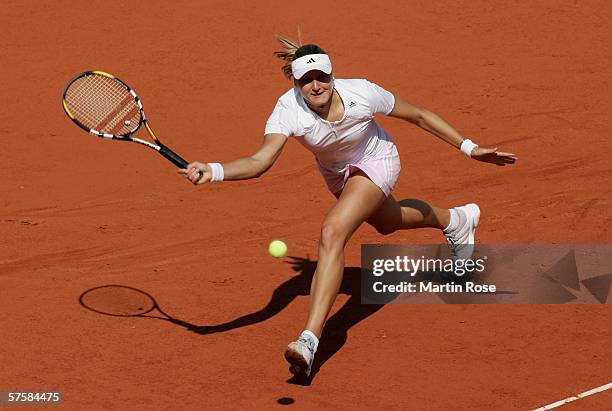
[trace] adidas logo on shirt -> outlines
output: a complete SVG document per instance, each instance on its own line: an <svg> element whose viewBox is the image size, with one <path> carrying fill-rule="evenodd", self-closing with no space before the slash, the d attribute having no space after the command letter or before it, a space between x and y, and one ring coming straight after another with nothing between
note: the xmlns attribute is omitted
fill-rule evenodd
<svg viewBox="0 0 612 411"><path fill-rule="evenodd" d="M351 108L355 106L356 106L356 102L355 104L352 100L349 105L349 108Z"/></svg>
<svg viewBox="0 0 612 411"><path fill-rule="evenodd" d="M310 58L307 62L307 64L311 63L315 63L315 60L312 58Z"/></svg>

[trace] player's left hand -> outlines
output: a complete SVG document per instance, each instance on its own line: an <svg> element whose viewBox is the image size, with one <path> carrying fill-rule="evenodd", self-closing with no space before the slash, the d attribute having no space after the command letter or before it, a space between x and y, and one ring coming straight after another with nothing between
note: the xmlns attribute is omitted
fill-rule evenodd
<svg viewBox="0 0 612 411"><path fill-rule="evenodd" d="M471 157L476 160L488 163L491 163L500 166L504 166L508 164L514 164L518 158L515 154L503 152L498 152L496 148L492 148L478 147L472 152Z"/></svg>

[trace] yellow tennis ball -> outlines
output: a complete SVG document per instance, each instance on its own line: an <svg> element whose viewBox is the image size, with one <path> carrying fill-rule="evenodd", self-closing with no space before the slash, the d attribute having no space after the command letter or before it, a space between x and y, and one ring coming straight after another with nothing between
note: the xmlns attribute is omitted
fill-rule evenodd
<svg viewBox="0 0 612 411"><path fill-rule="evenodd" d="M268 250L270 255L276 258L281 258L285 256L288 250L287 246L283 241L279 240L273 240L269 245Z"/></svg>

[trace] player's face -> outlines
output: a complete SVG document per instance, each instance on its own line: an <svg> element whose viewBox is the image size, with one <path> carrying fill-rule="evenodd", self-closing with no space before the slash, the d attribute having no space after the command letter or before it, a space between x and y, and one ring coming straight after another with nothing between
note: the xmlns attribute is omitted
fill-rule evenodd
<svg viewBox="0 0 612 411"><path fill-rule="evenodd" d="M329 102L333 93L333 86L332 75L318 70L314 70L306 73L299 80L295 79L294 82L300 89L303 96L307 103L314 106L323 106Z"/></svg>

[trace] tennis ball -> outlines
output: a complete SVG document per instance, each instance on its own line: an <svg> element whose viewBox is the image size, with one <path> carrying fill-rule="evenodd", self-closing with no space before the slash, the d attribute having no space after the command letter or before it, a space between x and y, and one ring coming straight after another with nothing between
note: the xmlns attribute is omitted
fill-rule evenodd
<svg viewBox="0 0 612 411"><path fill-rule="evenodd" d="M273 240L269 245L268 250L271 256L275 257L276 258L281 258L285 256L288 250L287 246L283 241L279 240Z"/></svg>
<svg viewBox="0 0 612 411"><path fill-rule="evenodd" d="M130 120L126 120L125 122L124 120L124 124L127 126L130 126L131 125L131 121Z"/></svg>

